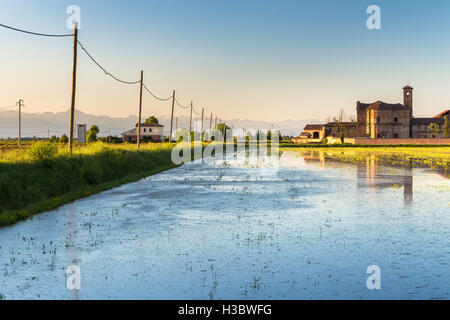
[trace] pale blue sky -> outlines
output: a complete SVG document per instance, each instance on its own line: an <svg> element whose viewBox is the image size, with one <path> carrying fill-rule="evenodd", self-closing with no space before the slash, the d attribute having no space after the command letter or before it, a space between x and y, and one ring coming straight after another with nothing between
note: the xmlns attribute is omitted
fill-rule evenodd
<svg viewBox="0 0 450 320"><path fill-rule="evenodd" d="M0 0L0 23L39 32L66 33L67 5L74 4L81 6L81 21L80 40L96 58L112 72L127 80L137 80L141 69L145 71L145 79L158 95L166 97L175 89L180 100L186 103L193 100L198 109L202 107L224 119L241 118L275 121L289 119L314 118L323 119L343 108L349 113L354 112L356 100L371 101L401 102L401 88L409 82L415 89L415 116L431 116L450 106L450 44L448 40L450 28L450 0L419 1L405 0L375 1L355 0L351 1L251 0L174 0L128 1ZM63 111L69 107L72 51L72 38L39 38L0 28L0 107L12 105L19 98L25 98L28 112ZM118 116L126 116L137 112L138 86L126 87L106 77L80 52L77 108L88 113ZM382 30L366 29L366 9L372 3L381 7ZM162 103L144 95L144 114L168 115L171 103ZM189 114L178 109L178 115Z"/></svg>

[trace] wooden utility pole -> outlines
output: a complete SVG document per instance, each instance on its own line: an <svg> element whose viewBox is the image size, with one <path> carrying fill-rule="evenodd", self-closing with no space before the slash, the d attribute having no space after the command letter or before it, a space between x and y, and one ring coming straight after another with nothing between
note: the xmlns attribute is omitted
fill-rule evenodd
<svg viewBox="0 0 450 320"><path fill-rule="evenodd" d="M176 116L176 120L175 118L176 122L175 127L175 131L177 131L178 127L178 119Z"/></svg>
<svg viewBox="0 0 450 320"><path fill-rule="evenodd" d="M73 63L72 86L72 91L71 104L70 117L69 140L69 152L72 156L73 142L74 119L75 106L76 90L77 67L77 60L78 38L78 23L75 24L74 32L73 55Z"/></svg>
<svg viewBox="0 0 450 320"><path fill-rule="evenodd" d="M217 115L215 118L215 128L217 128Z"/></svg>
<svg viewBox="0 0 450 320"><path fill-rule="evenodd" d="M169 139L169 143L172 142L172 138L173 122L174 109L175 101L175 90L173 90L172 104L171 117L170 126Z"/></svg>
<svg viewBox="0 0 450 320"><path fill-rule="evenodd" d="M210 123L209 128L211 132L212 126L212 119L213 115L211 112Z"/></svg>
<svg viewBox="0 0 450 320"><path fill-rule="evenodd" d="M143 83L143 72L141 69L140 91L139 106L138 124L137 129L137 148L140 148L140 144L141 128L141 120L142 102Z"/></svg>
<svg viewBox="0 0 450 320"><path fill-rule="evenodd" d="M201 136L201 140L203 143L203 130L204 114L204 108L202 108L202 113L201 128L201 133L200 131Z"/></svg>
<svg viewBox="0 0 450 320"><path fill-rule="evenodd" d="M189 138L191 134L192 124L192 117L193 107L193 103L191 100L190 110L190 114L189 129Z"/></svg>
<svg viewBox="0 0 450 320"><path fill-rule="evenodd" d="M18 145L21 145L21 109L23 106L23 99L21 99L17 102L18 108Z"/></svg>

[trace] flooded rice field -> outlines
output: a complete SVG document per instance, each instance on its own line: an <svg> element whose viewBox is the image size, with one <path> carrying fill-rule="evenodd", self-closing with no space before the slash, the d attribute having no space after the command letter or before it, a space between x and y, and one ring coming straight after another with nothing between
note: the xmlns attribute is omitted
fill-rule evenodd
<svg viewBox="0 0 450 320"><path fill-rule="evenodd" d="M0 295L6 299L449 299L450 285L450 181L432 170L383 167L370 160L364 165L329 163L319 156L287 151L277 160L268 157L244 156L227 158L217 157L179 167L70 204L9 227L0 229ZM366 283L369 276L366 272L370 265L379 266L381 273L381 289L369 290ZM80 289L69 290L65 283L72 273L65 273L71 264L80 267Z"/></svg>

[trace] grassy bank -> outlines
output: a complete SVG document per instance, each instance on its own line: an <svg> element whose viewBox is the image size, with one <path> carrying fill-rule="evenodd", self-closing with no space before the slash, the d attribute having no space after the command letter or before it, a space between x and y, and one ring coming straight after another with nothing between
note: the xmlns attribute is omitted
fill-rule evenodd
<svg viewBox="0 0 450 320"><path fill-rule="evenodd" d="M342 147L330 146L325 148L311 147L305 147L298 148L281 148L281 150L296 150L304 154L315 156L319 159L328 160L332 160L349 163L358 163L356 164L366 163L368 159L374 160L379 164L394 166L418 167L436 169L442 172L448 177L450 174L450 146L398 146L394 147L390 146L379 146L363 147L359 146L353 147Z"/></svg>
<svg viewBox="0 0 450 320"><path fill-rule="evenodd" d="M62 205L87 196L130 182L135 181L152 174L175 167L171 160L172 144L143 144L138 152L135 145L108 145L101 143L97 143L86 146L76 146L73 156L69 156L64 145L52 146L57 149L49 152L37 152L33 146L27 150L17 149L0 153L0 226L10 225L20 220L26 219L34 214L54 209Z"/></svg>

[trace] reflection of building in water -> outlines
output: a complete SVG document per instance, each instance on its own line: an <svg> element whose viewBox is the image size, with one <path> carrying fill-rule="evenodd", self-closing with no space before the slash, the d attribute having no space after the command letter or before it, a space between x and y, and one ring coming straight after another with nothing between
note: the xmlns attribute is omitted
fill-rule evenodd
<svg viewBox="0 0 450 320"><path fill-rule="evenodd" d="M309 151L305 152L302 152L302 155L306 163L316 163L325 164L325 153L322 151Z"/></svg>
<svg viewBox="0 0 450 320"><path fill-rule="evenodd" d="M405 205L409 205L412 203L413 193L413 182L412 169L411 167L397 168L390 168L377 165L377 161L374 156L372 156L366 159L366 164L357 164L357 187L360 188L369 187L377 189L403 187L404 201Z"/></svg>

